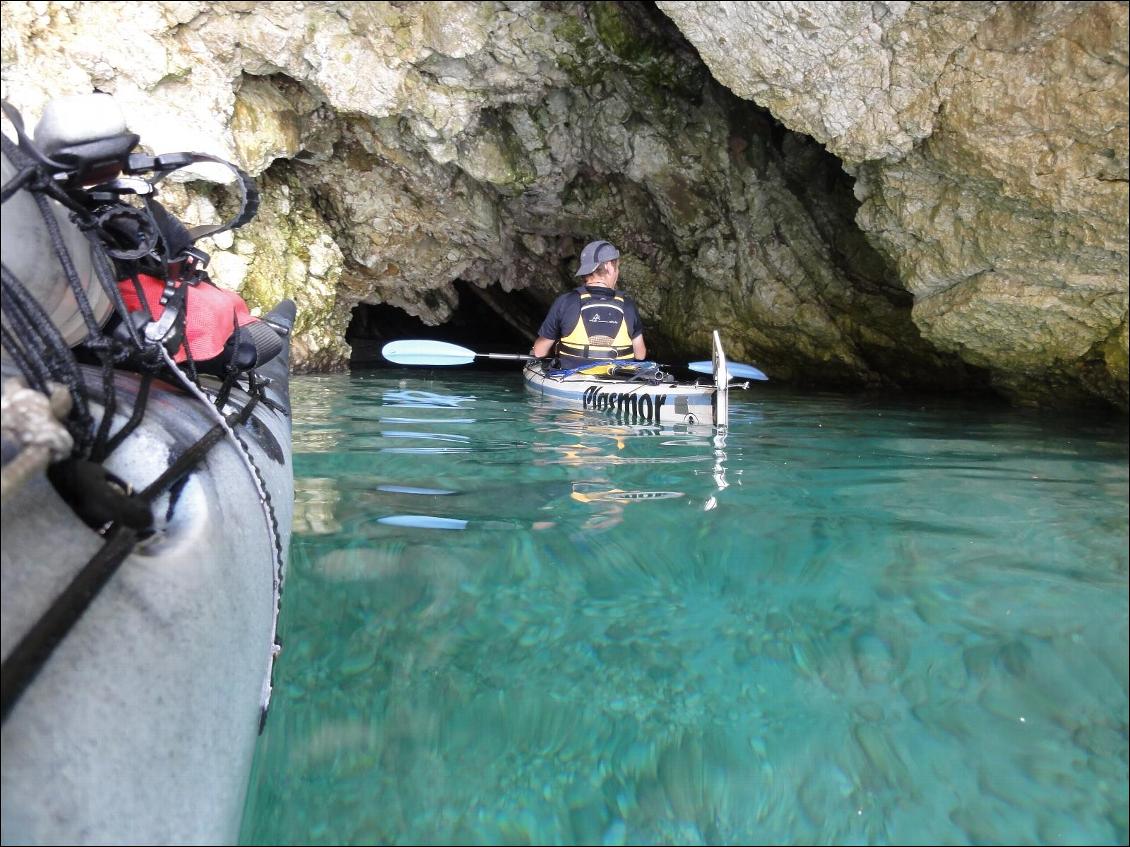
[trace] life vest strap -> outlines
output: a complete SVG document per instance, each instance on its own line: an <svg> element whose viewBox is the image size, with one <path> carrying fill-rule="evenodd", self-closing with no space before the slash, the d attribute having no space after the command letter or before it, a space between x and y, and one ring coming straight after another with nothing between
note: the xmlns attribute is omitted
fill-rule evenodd
<svg viewBox="0 0 1130 847"><path fill-rule="evenodd" d="M632 347L581 345L575 345L563 340L558 342L558 354L571 356L586 359L630 359L634 357L634 351Z"/></svg>

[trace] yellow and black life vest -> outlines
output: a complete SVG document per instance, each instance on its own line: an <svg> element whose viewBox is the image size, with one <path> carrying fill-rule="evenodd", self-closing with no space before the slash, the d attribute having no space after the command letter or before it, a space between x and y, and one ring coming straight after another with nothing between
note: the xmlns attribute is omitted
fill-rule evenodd
<svg viewBox="0 0 1130 847"><path fill-rule="evenodd" d="M632 340L629 334L623 296L618 294L608 297L595 297L586 290L579 293L580 310L577 322L571 331L559 340L557 350L562 365L567 367L573 364L570 360L616 359L634 359Z"/></svg>

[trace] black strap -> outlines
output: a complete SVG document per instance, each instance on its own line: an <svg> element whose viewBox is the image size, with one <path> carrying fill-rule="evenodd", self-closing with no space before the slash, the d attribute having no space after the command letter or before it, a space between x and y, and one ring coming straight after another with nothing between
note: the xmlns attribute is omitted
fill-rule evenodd
<svg viewBox="0 0 1130 847"><path fill-rule="evenodd" d="M120 521L113 524L107 534L105 544L78 573L42 616L24 635L0 667L0 721L5 721L21 695L101 590L133 550L141 534L139 530ZM141 503L150 504L159 495L188 474L226 433L225 427L218 422L195 444L187 450L163 473L135 497ZM226 419L229 426L243 425L258 400L253 396L244 407Z"/></svg>
<svg viewBox="0 0 1130 847"><path fill-rule="evenodd" d="M152 187L176 171L194 164L207 163L217 164L227 168L235 174L240 193L240 207L234 216L224 223L195 226L187 229L188 237L194 242L202 238L242 226L254 218L260 205L260 196L253 178L231 162L208 154L198 153L173 153L154 157L135 154L130 156L127 172L131 174L156 173L147 180Z"/></svg>
<svg viewBox="0 0 1130 847"><path fill-rule="evenodd" d="M151 373L143 373L134 404L133 411L130 418L113 437L109 439L101 449L97 455L91 457L98 461L102 461L112 453L141 422L147 407L149 391L154 377Z"/></svg>
<svg viewBox="0 0 1130 847"><path fill-rule="evenodd" d="M67 588L24 636L4 661L0 670L0 720L6 721L12 708L54 650L118 567L133 549L138 539L138 531L123 525L116 525L111 531L105 544L78 574Z"/></svg>

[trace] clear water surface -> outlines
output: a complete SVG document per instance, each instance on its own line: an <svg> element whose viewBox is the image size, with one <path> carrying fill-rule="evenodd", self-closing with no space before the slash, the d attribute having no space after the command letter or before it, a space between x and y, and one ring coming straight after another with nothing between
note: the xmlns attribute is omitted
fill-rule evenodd
<svg viewBox="0 0 1130 847"><path fill-rule="evenodd" d="M636 427L539 403L526 395L518 374L406 370L294 379L296 521L280 625L282 644L272 710L258 748L241 837L251 844L922 844L1102 844L1128 841L1128 447L1125 421L1092 422L950 403L782 393L762 386L734 395L733 424L723 443L708 429Z"/></svg>

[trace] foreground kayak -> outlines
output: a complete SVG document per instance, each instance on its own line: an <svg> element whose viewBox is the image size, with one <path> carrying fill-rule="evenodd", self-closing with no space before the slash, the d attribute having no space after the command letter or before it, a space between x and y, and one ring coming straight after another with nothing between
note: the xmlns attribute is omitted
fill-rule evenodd
<svg viewBox="0 0 1130 847"><path fill-rule="evenodd" d="M229 222L188 229L153 199L159 179L192 163L220 161L201 153L143 154L107 94L94 94L50 103L31 140L17 112L0 103L19 139L0 136L3 258L2 419L2 640L2 844L111 844L235 843L254 750L269 702L278 611L293 509L288 340L297 313L287 299L262 318L251 316L241 298L212 284L194 240L250 221L259 199L251 179L232 165L240 210ZM129 201L144 192L145 207Z"/></svg>
<svg viewBox="0 0 1130 847"><path fill-rule="evenodd" d="M294 501L285 355L263 370L278 374L268 392L277 409L260 404L246 423L232 428L237 440L221 440L179 488L157 500L155 531L130 553L31 680L4 720L2 735L3 843L235 843L250 769L269 686L283 562L288 543ZM6 663L14 649L47 614L66 587L103 548L106 540L79 519L41 472L4 500L2 544L3 652ZM152 384L144 421L105 465L135 489L143 488L216 423L200 400L167 383ZM138 390L138 375L119 372L115 377L118 402L133 406ZM84 367L84 384L96 415L101 413L101 372ZM15 457L15 445L4 438L4 458ZM231 403L246 403L246 393L236 389Z"/></svg>
<svg viewBox="0 0 1130 847"><path fill-rule="evenodd" d="M544 360L529 360L522 371L527 390L539 396L585 410L603 412L625 423L670 424L704 424L724 427L728 425L728 391L731 386L727 363L716 331L714 337L713 382L678 383L657 365L649 362L609 362L572 370L555 370Z"/></svg>

